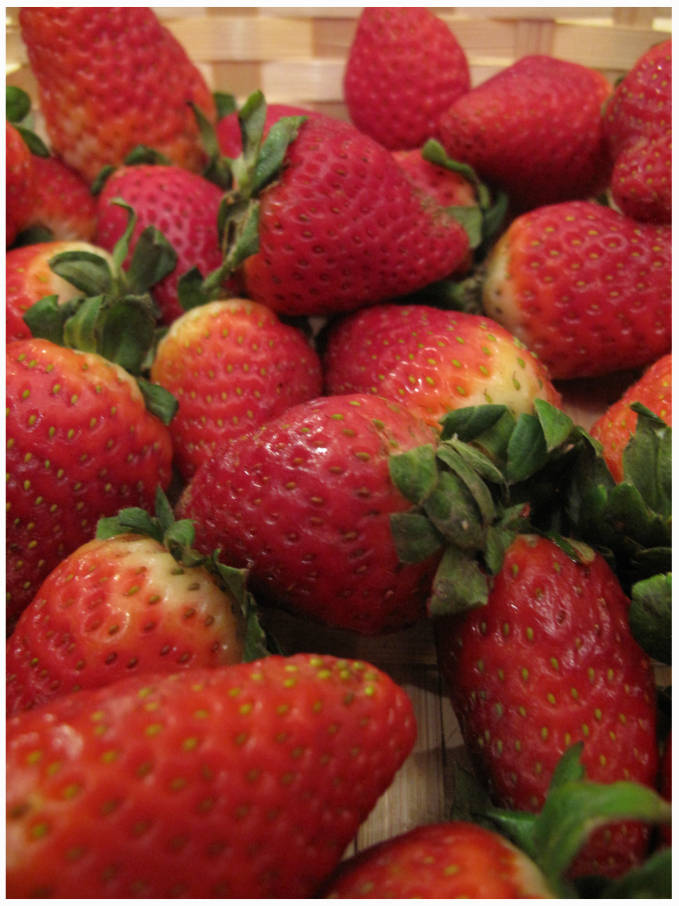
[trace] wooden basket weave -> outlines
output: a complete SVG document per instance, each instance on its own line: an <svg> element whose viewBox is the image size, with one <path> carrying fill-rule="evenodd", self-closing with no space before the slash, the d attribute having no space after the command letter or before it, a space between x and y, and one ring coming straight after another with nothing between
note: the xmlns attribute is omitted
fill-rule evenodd
<svg viewBox="0 0 679 906"><path fill-rule="evenodd" d="M231 93L241 101L255 89L262 89L268 101L294 103L347 119L342 90L344 66L361 7L208 7L155 7L157 13L199 65L211 88ZM281 614L273 626L283 644L291 650L323 649L346 657L367 659L388 671L409 692L415 708L419 730L416 748L361 829L351 851L357 850L420 824L447 818L453 797L452 762L464 760L461 737L452 710L442 689L429 628L426 624L384 638L366 639L313 627ZM467 54L474 86L527 53L546 53L599 69L613 82L626 72L649 46L671 36L671 7L567 8L527 7L431 7L449 25ZM6 8L7 82L27 89L37 108L37 93L17 24L18 8Z"/></svg>

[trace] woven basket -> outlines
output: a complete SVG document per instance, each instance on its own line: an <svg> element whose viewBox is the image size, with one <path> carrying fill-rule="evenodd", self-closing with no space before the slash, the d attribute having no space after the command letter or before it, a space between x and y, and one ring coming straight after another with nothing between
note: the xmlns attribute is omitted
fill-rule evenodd
<svg viewBox="0 0 679 906"><path fill-rule="evenodd" d="M155 7L157 14L178 38L201 69L211 88L232 93L241 101L256 89L262 89L269 103L292 102L347 119L342 90L343 69L361 8L209 7ZM346 657L367 659L388 671L409 692L415 708L419 729L416 748L361 829L350 851L355 851L420 824L447 818L454 795L451 766L466 759L459 730L440 681L428 624L375 640L317 628L281 614L272 626L280 641L290 650L323 649ZM611 8L576 7L434 8L437 14L448 23L467 54L474 86L527 53L545 53L599 69L614 83L653 44L671 36L671 7ZM37 108L37 92L17 26L17 8L7 8L7 82L27 89Z"/></svg>

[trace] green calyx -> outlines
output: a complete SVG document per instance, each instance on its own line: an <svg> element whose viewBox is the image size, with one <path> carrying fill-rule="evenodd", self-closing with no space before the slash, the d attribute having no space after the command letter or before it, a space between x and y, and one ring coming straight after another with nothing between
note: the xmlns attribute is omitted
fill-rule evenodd
<svg viewBox="0 0 679 906"><path fill-rule="evenodd" d="M518 532L537 532L554 539L572 559L590 559L592 549L606 558L632 601L632 621L636 639L666 657L670 614L671 524L671 428L643 407L637 405L638 425L624 454L626 478L616 485L602 456L601 445L563 411L538 398L533 413L515 415L504 405L483 405L450 411L441 421L440 441L390 457L389 465L392 482L412 505L410 510L391 516L392 536L401 561L415 563L439 552L441 556L428 607L432 616L460 612L485 604L494 576L501 568L505 552Z"/></svg>
<svg viewBox="0 0 679 906"><path fill-rule="evenodd" d="M112 253L113 266L104 256L88 250L72 250L55 255L49 262L52 270L79 290L81 294L61 304L55 295L43 297L24 314L24 319L33 336L43 338L62 346L98 354L123 368L137 378L148 408L167 424L176 411L177 402L168 392L144 379L143 374L148 369L158 337L158 314L150 289L176 267L176 254L161 232L154 227L149 227L140 234L128 268L123 270L136 220L135 212L120 198L115 202L128 211L128 225Z"/></svg>
<svg viewBox="0 0 679 906"><path fill-rule="evenodd" d="M190 519L175 520L172 506L162 489L158 486L155 501L155 511L153 515L139 507L124 508L115 516L101 518L97 524L96 535L97 539L107 539L118 535L130 533L153 538L165 547L179 564L186 567L203 567L209 572L219 586L236 605L244 627L244 660L253 661L270 654L274 643L269 641L259 622L258 609L254 598L247 588L247 571L224 565L219 558L219 551L214 551L209 557L194 549L195 529Z"/></svg>
<svg viewBox="0 0 679 906"><path fill-rule="evenodd" d="M17 86L6 86L6 120L15 127L32 154L42 157L50 157L50 152L46 145L33 129L33 121L30 96L22 89Z"/></svg>

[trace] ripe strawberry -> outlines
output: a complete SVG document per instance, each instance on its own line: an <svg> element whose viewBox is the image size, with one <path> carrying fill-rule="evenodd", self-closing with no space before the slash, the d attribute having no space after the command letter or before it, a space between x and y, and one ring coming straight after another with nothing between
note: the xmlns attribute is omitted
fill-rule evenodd
<svg viewBox="0 0 679 906"><path fill-rule="evenodd" d="M264 306L246 299L235 298L210 302L191 309L173 323L158 345L151 368L150 378L178 398L179 406L170 427L177 468L184 479L189 479L201 463L215 453L231 438L246 433L294 404L320 395L322 388L321 364L317 354L301 330L281 322L275 314Z"/></svg>
<svg viewBox="0 0 679 906"><path fill-rule="evenodd" d="M435 564L434 557L410 566L399 562L391 533L390 515L409 508L409 503L390 481L388 460L392 454L433 441L434 432L401 405L373 395L323 396L295 405L249 434L234 440L199 468L179 499L177 514L192 519L196 528L196 547L204 551L220 548L223 560L237 567L247 566L256 599L289 608L332 626L373 634L407 626L422 616Z"/></svg>
<svg viewBox="0 0 679 906"><path fill-rule="evenodd" d="M374 845L341 864L322 895L328 898L366 898L381 899L426 898L443 899L466 898L481 899L552 898L554 894L537 866L519 849L498 833L466 820L418 826L396 837Z"/></svg>
<svg viewBox="0 0 679 906"><path fill-rule="evenodd" d="M287 150L280 177L259 194L259 251L246 258L243 268L246 295L285 315L323 315L348 311L418 289L451 273L467 256L470 238L454 217L414 190L390 152L349 124L319 114L303 124Z"/></svg>
<svg viewBox="0 0 679 906"><path fill-rule="evenodd" d="M67 692L106 685L131 674L167 673L185 669L237 663L243 659L248 602L243 576L238 584L223 579L216 561L198 556L190 547L191 536L181 540L188 528L165 517L163 510L155 519L142 510L123 510L116 518L100 520L96 538L77 548L53 569L19 619L6 647L7 709L9 714L37 706ZM172 516L168 500L162 499L163 508Z"/></svg>
<svg viewBox="0 0 679 906"><path fill-rule="evenodd" d="M407 695L388 676L367 663L303 653L289 658L271 656L249 664L184 671L170 676L130 678L101 689L80 691L9 719L7 727L7 895L11 897L166 898L309 898L341 859L344 850L412 748L416 732L413 710Z"/></svg>
<svg viewBox="0 0 679 906"><path fill-rule="evenodd" d="M420 149L394 151L393 156L401 168L416 187L435 198L440 206L445 207L453 205L472 206L477 203L475 190L473 185L459 173L450 171L431 162L424 157Z"/></svg>
<svg viewBox="0 0 679 906"><path fill-rule="evenodd" d="M218 212L223 190L203 177L176 166L148 164L121 167L108 178L98 198L95 242L111 252L126 229L127 217L124 209L110 202L116 198L123 198L137 214L137 221L130 244L130 256L141 232L149 226L154 226L162 232L177 254L177 263L173 271L154 287L153 294L161 312L161 320L167 325L184 312L179 296L178 283L181 276L195 266L205 275L220 266L222 259L218 230Z"/></svg>
<svg viewBox="0 0 679 906"><path fill-rule="evenodd" d="M397 150L418 148L430 138L439 138L438 122L440 114L471 88L469 66L464 50L446 23L431 11L423 7L368 8L361 12L346 64L343 85L345 99L351 121L362 131L389 149Z"/></svg>
<svg viewBox="0 0 679 906"><path fill-rule="evenodd" d="M42 339L30 338L6 344L7 523L6 528L7 558L8 624L10 628L49 572L64 557L92 537L99 517L116 513L122 506L152 506L157 487L168 488L171 476L172 447L168 427L146 409L144 398L134 378L126 371L97 353L83 353Z"/></svg>
<svg viewBox="0 0 679 906"><path fill-rule="evenodd" d="M659 416L670 426L672 421L672 356L669 352L647 368L641 378L628 388L619 400L613 403L592 425L589 433L602 444L604 457L614 479L618 482L622 481L624 476L623 461L623 452L637 425L637 413L630 408L632 403L639 402Z"/></svg>
<svg viewBox="0 0 679 906"><path fill-rule="evenodd" d="M222 154L230 158L237 158L242 152L242 142L241 131L238 116L238 111L233 111L219 120L215 127L216 136ZM267 135L271 126L282 117L295 116L313 117L318 114L314 111L300 106L285 104L268 104L266 108L263 138Z"/></svg>
<svg viewBox="0 0 679 906"><path fill-rule="evenodd" d="M5 191L6 203L6 247L12 246L19 232L30 222L35 190L33 171L34 158L14 124L6 122L6 187Z"/></svg>
<svg viewBox="0 0 679 906"><path fill-rule="evenodd" d="M435 629L439 663L466 744L497 805L536 812L540 809L557 762L569 745L583 741L582 761L589 779L605 783L626 779L654 787L658 763L654 677L650 662L631 634L627 617L629 602L604 558L590 549L579 562L572 559L553 541L535 535L518 535L508 549L485 606L462 615L440 616ZM597 831L572 869L573 874L618 875L644 856L648 840L647 829L633 823L616 824Z"/></svg>
<svg viewBox="0 0 679 906"><path fill-rule="evenodd" d="M105 165L119 165L136 145L144 144L166 155L174 164L199 172L205 162L198 126L188 102L192 102L210 118L215 116L214 100L203 77L171 32L163 27L150 7L62 7L23 7L18 18L31 69L37 81L42 115L53 152L90 182Z"/></svg>
<svg viewBox="0 0 679 906"><path fill-rule="evenodd" d="M443 112L439 121L440 140L450 157L470 164L482 179L506 191L516 212L541 205L574 198L585 198L607 186L610 167L603 135L600 107L613 90L603 75L582 65L544 55L530 55L522 58L463 95Z"/></svg>
<svg viewBox="0 0 679 906"><path fill-rule="evenodd" d="M322 360L326 392L334 394L353 393L371 393L397 400L435 428L440 426L440 420L449 410L486 403L505 404L515 413L532 411L535 398L539 397L554 405L559 405L560 397L542 364L500 325L483 316L439 309L426 305L392 304L370 306L330 324Z"/></svg>
<svg viewBox="0 0 679 906"><path fill-rule="evenodd" d="M497 242L489 256L483 290L483 306L487 315L503 324L545 363L553 379L597 376L646 365L669 351L671 340L671 228L635 222L616 211L593 202L575 201L541 207L516 218Z"/></svg>
<svg viewBox="0 0 679 906"><path fill-rule="evenodd" d="M40 228L48 232L52 240L74 240L93 241L96 227L96 200L89 187L81 176L56 157L43 157L34 155L33 162L36 195L31 216L27 224L28 228Z"/></svg>
<svg viewBox="0 0 679 906"><path fill-rule="evenodd" d="M6 341L25 339L32 335L30 329L23 319L25 313L36 302L46 296L56 295L61 303L74 299L82 292L74 285L58 275L49 265L50 259L59 254L74 251L81 251L99 255L113 266L113 261L108 252L88 242L69 240L60 240L22 246L9 250L6 254Z"/></svg>
<svg viewBox="0 0 679 906"><path fill-rule="evenodd" d="M656 138L641 138L624 149L616 158L611 177L611 196L618 208L626 215L640 221L671 225L672 213L671 150L671 139L669 135Z"/></svg>

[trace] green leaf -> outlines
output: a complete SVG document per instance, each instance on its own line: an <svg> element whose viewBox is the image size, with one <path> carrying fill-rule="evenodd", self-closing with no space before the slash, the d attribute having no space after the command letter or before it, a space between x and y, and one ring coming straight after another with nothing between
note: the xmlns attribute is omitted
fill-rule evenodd
<svg viewBox="0 0 679 906"><path fill-rule="evenodd" d="M107 300L107 304L102 307L99 320L96 325L97 335L97 351L107 359L119 365L131 374L139 375L145 362L147 351L154 341L156 320L155 311L151 297L147 293L136 296L131 295Z"/></svg>
<svg viewBox="0 0 679 906"><path fill-rule="evenodd" d="M470 249L476 249L481 245L483 240L483 226L484 222L481 210L477 206L463 205L449 205L445 209L448 214L463 227L467 234Z"/></svg>
<svg viewBox="0 0 679 906"><path fill-rule="evenodd" d="M485 534L480 512L473 496L462 479L455 473L448 471L441 471L436 487L424 502L423 507L428 517L447 542L465 551L474 552L483 549Z"/></svg>
<svg viewBox="0 0 679 906"><path fill-rule="evenodd" d="M62 345L87 352L95 353L99 352L99 326L101 322L101 312L106 300L104 294L80 299L80 304L64 324Z"/></svg>
<svg viewBox="0 0 679 906"><path fill-rule="evenodd" d="M296 138L302 125L307 121L308 117L304 116L287 116L279 119L271 127L262 144L253 173L251 188L252 194L258 194L279 175L289 146Z"/></svg>
<svg viewBox="0 0 679 906"><path fill-rule="evenodd" d="M46 158L50 157L49 149L40 137L36 133L22 125L15 124L15 127L21 136L24 142L32 154L39 157Z"/></svg>
<svg viewBox="0 0 679 906"><path fill-rule="evenodd" d="M128 166L145 165L171 165L172 161L163 153L155 149L142 144L138 144L127 153L124 159L124 164Z"/></svg>
<svg viewBox="0 0 679 906"><path fill-rule="evenodd" d="M653 853L642 865L631 869L623 876L604 885L599 895L600 899L614 900L626 898L651 899L672 899L672 851L670 847L665 847Z"/></svg>
<svg viewBox="0 0 679 906"><path fill-rule="evenodd" d="M78 289L86 296L100 295L112 291L113 277L109 263L106 258L99 254L83 249L62 252L50 258L49 265L52 271Z"/></svg>
<svg viewBox="0 0 679 906"><path fill-rule="evenodd" d="M96 539L107 539L118 535L131 533L148 536L162 543L162 535L157 522L145 509L137 507L123 508L114 516L100 518L97 523L96 534Z"/></svg>
<svg viewBox="0 0 679 906"><path fill-rule="evenodd" d="M515 428L510 437L507 449L507 477L510 482L518 482L531 476L547 463L547 447L541 425L537 417L523 412L517 419Z"/></svg>
<svg viewBox="0 0 679 906"><path fill-rule="evenodd" d="M23 319L29 328L33 336L49 340L58 345L63 345L64 326L66 321L73 313L75 306L73 301L69 304L59 304L59 297L55 295L49 295L35 302L23 315Z"/></svg>
<svg viewBox="0 0 679 906"><path fill-rule="evenodd" d="M573 781L580 781L585 779L585 769L582 763L581 758L584 747L583 741L578 741L567 749L559 759L552 775L548 789L548 793L556 789L565 783Z"/></svg>
<svg viewBox="0 0 679 906"><path fill-rule="evenodd" d="M411 510L406 512L392 513L390 517L390 523L392 538L400 563L416 563L421 562L436 553L442 547L443 539L426 515L415 510Z"/></svg>
<svg viewBox="0 0 679 906"><path fill-rule="evenodd" d="M449 158L442 145L436 139L429 139L422 148L422 155L424 159L447 170L458 174L470 183L475 189L479 206L485 210L490 206L490 193L488 189L481 181L473 168L469 164Z"/></svg>
<svg viewBox="0 0 679 906"><path fill-rule="evenodd" d="M130 263L127 269L127 285L130 292L134 294L140 294L145 293L171 273L177 265L177 255L174 249L162 232L154 226L148 226L140 234L135 244Z"/></svg>
<svg viewBox="0 0 679 906"><path fill-rule="evenodd" d="M179 405L177 400L168 390L141 377L137 377L137 383L143 395L147 410L160 419L165 425L169 425L177 410Z"/></svg>
<svg viewBox="0 0 679 906"><path fill-rule="evenodd" d="M6 120L15 125L23 120L29 115L31 108L31 102L29 94L18 86L14 86L6 85Z"/></svg>
<svg viewBox="0 0 679 906"><path fill-rule="evenodd" d="M229 115L237 111L237 103L234 95L221 91L214 91L213 96L215 104L217 122Z"/></svg>
<svg viewBox="0 0 679 906"><path fill-rule="evenodd" d="M544 436L547 451L551 452L559 447L571 437L574 427L573 420L563 411L541 399L537 398L534 402L535 412Z"/></svg>
<svg viewBox="0 0 679 906"><path fill-rule="evenodd" d="M499 519L487 528L484 560L487 568L492 575L496 575L502 567L506 551L509 547L518 533L524 531L530 531L529 520L524 516L525 505L521 503L507 508L502 511Z"/></svg>
<svg viewBox="0 0 679 906"><path fill-rule="evenodd" d="M667 516L671 513L671 477L672 469L671 430L662 419L640 404L634 403L631 408L637 413L637 425L623 453L623 468L625 479L636 487L649 507L658 513Z"/></svg>
<svg viewBox="0 0 679 906"><path fill-rule="evenodd" d="M179 278L177 285L178 299L184 311L200 306L211 300L214 295L206 291L205 286L204 278L198 267L194 267L182 274Z"/></svg>
<svg viewBox="0 0 679 906"><path fill-rule="evenodd" d="M486 483L474 468L469 465L465 456L461 455L460 449L450 442L442 442L436 452L437 458L446 464L464 484L475 503L484 527L491 523L496 514L496 507L491 493Z"/></svg>
<svg viewBox="0 0 679 906"><path fill-rule="evenodd" d="M388 460L388 465L391 481L405 498L414 504L420 504L429 496L437 484L438 478L435 450L432 444L416 447L404 452L390 456Z"/></svg>
<svg viewBox="0 0 679 906"><path fill-rule="evenodd" d="M664 664L671 664L672 658L672 591L671 572L653 576L635 583L631 590L631 601L629 613L629 622L632 633L638 643L649 656Z"/></svg>
<svg viewBox="0 0 679 906"><path fill-rule="evenodd" d="M460 614L487 604L489 589L489 579L474 559L455 547L447 547L444 551L432 584L432 589L427 605L429 616L434 618L454 614Z"/></svg>

